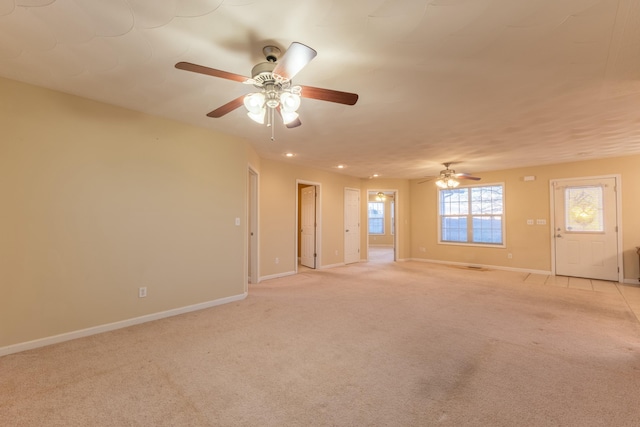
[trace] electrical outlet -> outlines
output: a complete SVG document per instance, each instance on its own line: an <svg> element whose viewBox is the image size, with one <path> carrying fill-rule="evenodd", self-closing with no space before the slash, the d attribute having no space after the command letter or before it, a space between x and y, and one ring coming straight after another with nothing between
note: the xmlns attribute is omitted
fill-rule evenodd
<svg viewBox="0 0 640 427"><path fill-rule="evenodd" d="M143 298L147 296L147 288L145 287L141 287L139 288L139 292L138 294L139 298Z"/></svg>
<svg viewBox="0 0 640 427"><path fill-rule="evenodd" d="M508 259L512 259L513 258L512 253L508 253L507 257Z"/></svg>
<svg viewBox="0 0 640 427"><path fill-rule="evenodd" d="M277 256L275 259L275 264L279 264L279 259Z"/></svg>

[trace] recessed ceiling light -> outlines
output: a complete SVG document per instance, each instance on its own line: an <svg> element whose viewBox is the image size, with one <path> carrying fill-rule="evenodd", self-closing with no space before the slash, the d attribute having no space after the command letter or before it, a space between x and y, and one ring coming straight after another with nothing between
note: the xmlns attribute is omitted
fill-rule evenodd
<svg viewBox="0 0 640 427"><path fill-rule="evenodd" d="M286 157L290 157L288 158L295 157L295 154L290 152L288 152L283 155Z"/></svg>
<svg viewBox="0 0 640 427"><path fill-rule="evenodd" d="M346 165L341 164L336 166L338 169L342 169L346 168Z"/></svg>
<svg viewBox="0 0 640 427"><path fill-rule="evenodd" d="M374 174L370 177L372 178L376 178L380 176L379 174Z"/></svg>

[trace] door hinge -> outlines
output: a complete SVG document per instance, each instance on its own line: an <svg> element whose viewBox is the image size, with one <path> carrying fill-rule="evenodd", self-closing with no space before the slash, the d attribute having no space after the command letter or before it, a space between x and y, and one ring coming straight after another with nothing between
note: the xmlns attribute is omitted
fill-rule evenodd
<svg viewBox="0 0 640 427"><path fill-rule="evenodd" d="M315 252L313 256L315 257L313 258L317 257L317 255Z"/></svg>

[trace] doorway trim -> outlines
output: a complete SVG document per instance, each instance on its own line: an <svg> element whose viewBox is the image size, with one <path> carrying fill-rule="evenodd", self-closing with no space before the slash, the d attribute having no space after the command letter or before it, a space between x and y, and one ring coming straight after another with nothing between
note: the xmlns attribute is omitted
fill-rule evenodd
<svg viewBox="0 0 640 427"><path fill-rule="evenodd" d="M259 234L258 230L259 218L259 173L250 163L248 166L247 200L246 237L245 241L247 246L246 253L246 262L245 271L247 275L245 282L245 293L248 293L248 283L256 284L260 282L259 267Z"/></svg>
<svg viewBox="0 0 640 427"><path fill-rule="evenodd" d="M550 207L550 234L551 256L551 272L555 277L556 273L556 253L555 232L556 228L555 217L555 193L554 189L556 185L561 185L563 182L581 180L612 178L615 180L615 188L616 186L615 197L617 230L616 237L617 254L618 282L621 283L624 281L623 248L622 241L623 232L622 219L622 183L620 174L612 174L610 175L605 175L551 179L549 183Z"/></svg>
<svg viewBox="0 0 640 427"><path fill-rule="evenodd" d="M321 258L321 234L322 223L321 212L321 203L322 199L321 194L321 183L317 182L304 180L300 179L296 179L295 186L295 236L294 254L295 266L294 270L297 275L298 271L298 252L300 243L299 240L300 221L298 208L300 202L298 189L299 185L316 186L316 195L315 206L316 216L315 239L315 248L316 260L315 265L316 269L320 269L322 265Z"/></svg>
<svg viewBox="0 0 640 427"><path fill-rule="evenodd" d="M369 223L368 206L370 193L384 192L385 193L393 193L394 202L393 223L394 232L393 239L393 261L398 262L398 251L400 228L398 219L399 209L399 191L396 189L366 189L366 213L367 211L366 222L367 261L369 258Z"/></svg>

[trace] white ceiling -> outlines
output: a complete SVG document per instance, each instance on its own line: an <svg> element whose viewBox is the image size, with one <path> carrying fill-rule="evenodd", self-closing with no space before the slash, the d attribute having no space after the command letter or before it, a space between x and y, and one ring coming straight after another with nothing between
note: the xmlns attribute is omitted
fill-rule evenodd
<svg viewBox="0 0 640 427"><path fill-rule="evenodd" d="M292 162L364 178L375 173L392 178L417 178L438 173L443 162L453 161L458 172L474 172L640 153L640 2L636 0L219 0L0 0L0 72L1 76L240 136L250 141L262 157L284 160L282 153L293 150L297 155ZM247 76L255 64L264 60L262 47L272 44L284 50L295 40L317 49L319 55L296 76L293 83L358 93L361 97L355 107L304 98L300 111L303 126L291 130L278 125L273 143L268 129L249 120L242 107L217 120L205 114L252 89L249 85L175 69L175 62L187 61ZM348 166L343 170L334 169L340 163Z"/></svg>

